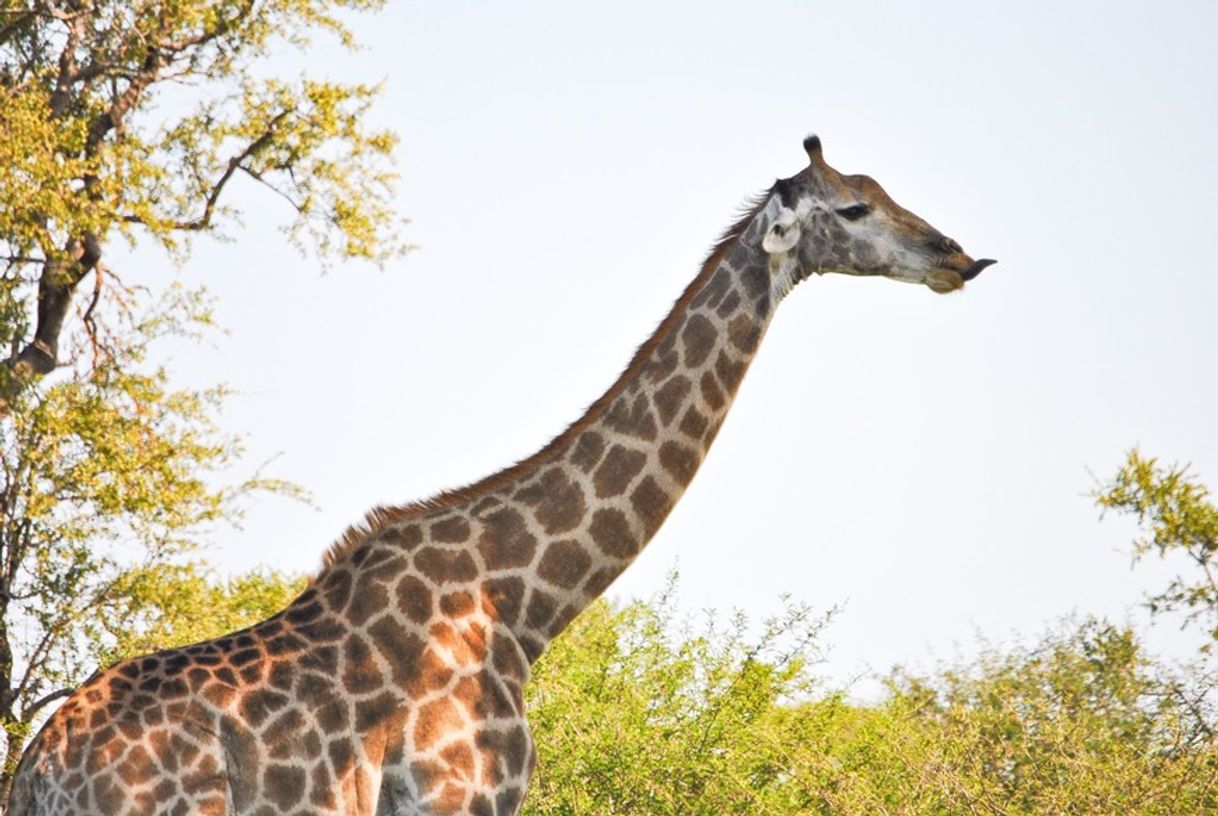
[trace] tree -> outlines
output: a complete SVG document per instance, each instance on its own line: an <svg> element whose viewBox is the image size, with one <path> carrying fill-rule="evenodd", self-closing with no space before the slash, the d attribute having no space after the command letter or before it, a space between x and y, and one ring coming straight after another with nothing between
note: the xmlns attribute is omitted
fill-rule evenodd
<svg viewBox="0 0 1218 816"><path fill-rule="evenodd" d="M339 16L342 11L379 8L384 0L86 0L5 0L0 17L0 300L0 345L12 350L0 371L0 402L6 409L20 391L58 365L62 334L76 288L92 272L95 289L82 321L98 343L97 324L105 309L104 249L113 238L150 239L184 260L193 234L211 233L236 221L228 194L234 178L243 177L270 188L285 199L294 218L287 231L300 246L312 245L322 257L387 259L405 248L398 238L389 201L394 177L386 167L396 140L389 132L367 130L363 121L377 89L305 78L293 82L261 76L258 69L277 41L304 47L315 32L329 32L351 47L355 42Z"/></svg>
<svg viewBox="0 0 1218 816"><path fill-rule="evenodd" d="M383 6L382 0L4 0L0 5L0 349L0 540L0 721L6 739L0 798L29 732L54 704L97 667L134 653L213 635L267 615L286 602L298 583L271 572L218 583L198 562L198 549L220 525L238 520L246 498L259 491L295 491L284 482L261 477L233 478L242 447L215 425L226 389L176 389L165 370L149 363L151 350L165 336L198 335L212 324L207 299L170 285L155 296L123 286L121 272L103 263L114 240L166 250L178 264L188 261L194 236L222 233L239 221L233 198L243 184L265 186L285 200L285 229L293 242L327 260L358 258L381 263L405 250L392 212L394 135L365 125L376 87L303 78L290 81L268 75L265 58L284 43L302 47L320 33L355 46L342 15ZM92 275L91 291L73 311L75 294Z"/></svg>
<svg viewBox="0 0 1218 816"><path fill-rule="evenodd" d="M1144 457L1136 449L1129 452L1124 467L1094 494L1100 508L1134 516L1145 535L1134 541L1133 552L1135 562L1154 552L1161 558L1182 554L1196 571L1191 575L1177 575L1164 589L1147 598L1152 615L1174 612L1184 613L1184 625L1200 624L1208 631L1209 641L1201 649L1208 652L1218 641L1218 509L1209 498L1209 490L1184 466L1161 467L1155 458Z"/></svg>

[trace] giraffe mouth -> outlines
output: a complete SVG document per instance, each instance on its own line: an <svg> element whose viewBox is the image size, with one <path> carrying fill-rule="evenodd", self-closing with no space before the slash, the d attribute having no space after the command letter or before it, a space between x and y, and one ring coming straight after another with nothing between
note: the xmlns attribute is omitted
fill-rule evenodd
<svg viewBox="0 0 1218 816"><path fill-rule="evenodd" d="M992 259L980 259L974 261L965 268L959 272L961 279L966 282L974 279L986 268L998 262Z"/></svg>
<svg viewBox="0 0 1218 816"><path fill-rule="evenodd" d="M967 266L957 269L946 267L932 270L923 281L932 291L942 294L948 293L962 289L966 282L973 280L988 266L993 265L997 261L990 259L979 259L981 260L970 261Z"/></svg>

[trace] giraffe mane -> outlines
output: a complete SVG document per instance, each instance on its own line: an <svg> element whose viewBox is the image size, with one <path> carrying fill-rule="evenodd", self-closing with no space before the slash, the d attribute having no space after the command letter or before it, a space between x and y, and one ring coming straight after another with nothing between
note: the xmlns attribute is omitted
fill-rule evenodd
<svg viewBox="0 0 1218 816"><path fill-rule="evenodd" d="M379 505L369 510L361 521L348 527L323 553L321 568L312 580L318 580L355 547L388 526L461 504L506 485L554 454L601 417L673 327L680 314L717 268L727 250L741 236L772 194L781 185L780 181L741 204L739 217L722 234L710 250L694 280L685 289L667 315L648 338L637 349L630 362L609 389L589 406L585 413L533 455L468 485L441 491L430 497L395 506Z"/></svg>

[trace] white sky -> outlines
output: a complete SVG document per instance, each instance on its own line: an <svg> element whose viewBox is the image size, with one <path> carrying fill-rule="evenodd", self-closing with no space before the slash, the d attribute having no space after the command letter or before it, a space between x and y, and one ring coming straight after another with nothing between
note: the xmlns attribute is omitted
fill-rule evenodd
<svg viewBox="0 0 1218 816"><path fill-rule="evenodd" d="M200 243L185 277L208 283L231 335L213 348L179 348L172 366L189 383L225 380L242 392L223 417L226 427L245 436L252 464L281 452L272 470L312 489L321 511L270 498L208 554L220 569L313 569L328 543L375 502L402 502L470 481L533 452L600 395L669 307L744 197L803 166L802 136L817 131L835 168L873 175L896 199L996 266L955 297L881 280L826 278L805 282L784 304L713 451L682 503L644 554L610 592L618 597L648 595L679 562L685 607L775 613L780 593L845 611L828 633L831 680L952 654L953 644L1033 632L1072 610L1141 622L1140 594L1165 582L1165 568L1128 566L1129 523L1097 520L1088 471L1110 476L1130 446L1193 466L1218 487L1214 225L1218 210L1217 6L1212 3L1036 2L993 4L924 1L916 3L404 3L354 24L367 49L354 55L321 43L309 54L310 71L346 80L386 80L376 119L400 132L401 208L421 249L384 272L352 265L321 275L274 231L287 216L277 200L250 187L236 188L247 222L232 244ZM129 278L162 281L172 272L151 251L122 262ZM1154 646L1183 656L1187 648L1168 626L1150 630Z"/></svg>

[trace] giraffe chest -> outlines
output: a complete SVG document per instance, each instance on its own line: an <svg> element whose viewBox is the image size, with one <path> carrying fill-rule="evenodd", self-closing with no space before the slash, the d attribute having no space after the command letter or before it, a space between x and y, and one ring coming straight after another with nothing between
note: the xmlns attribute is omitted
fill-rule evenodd
<svg viewBox="0 0 1218 816"><path fill-rule="evenodd" d="M340 804L338 812L390 814L515 813L533 765L533 746L524 717L522 685L528 674L521 650L505 627L464 596L474 592L450 588L432 608L440 612L423 621L411 621L409 610L391 608L342 634L333 648L319 655L315 649L294 663L292 687L301 713L291 719L302 727L273 732L259 731L257 742L266 750L282 756L317 756L315 733L323 745L319 756L329 773L313 771L338 783L334 802L319 796L318 805ZM310 797L315 787L309 779Z"/></svg>

